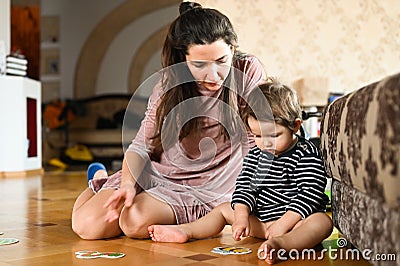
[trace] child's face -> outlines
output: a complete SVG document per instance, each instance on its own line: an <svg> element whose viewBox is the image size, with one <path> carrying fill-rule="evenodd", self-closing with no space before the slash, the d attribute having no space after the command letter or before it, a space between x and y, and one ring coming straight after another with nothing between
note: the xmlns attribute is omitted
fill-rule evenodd
<svg viewBox="0 0 400 266"><path fill-rule="evenodd" d="M210 44L198 45L193 45L189 47L186 57L188 66L195 80L211 91L215 91L221 88L221 86L228 75L231 67L234 49L223 40L219 40Z"/></svg>
<svg viewBox="0 0 400 266"><path fill-rule="evenodd" d="M248 117L248 122L250 129L254 136L256 145L263 151L268 152L277 156L284 152L291 147L296 140L296 137L292 131L288 128L276 123L272 121L259 121L252 117Z"/></svg>

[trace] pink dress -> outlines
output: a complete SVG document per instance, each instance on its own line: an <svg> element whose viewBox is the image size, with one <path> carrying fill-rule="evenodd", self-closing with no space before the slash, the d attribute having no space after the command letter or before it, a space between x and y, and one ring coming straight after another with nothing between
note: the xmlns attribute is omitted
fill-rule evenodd
<svg viewBox="0 0 400 266"><path fill-rule="evenodd" d="M179 141L177 136L170 141L170 145L164 151L159 162L151 161L146 166L142 174L137 180L138 185L149 194L169 204L175 213L176 219L178 224L191 222L205 215L220 203L229 202L234 189L236 179L241 169L243 158L254 143L241 121L239 116L236 117L237 124L233 126L229 125L224 125L228 132L230 138L226 139L222 136L218 137L220 126L225 123L221 117L228 106L217 98L222 90L211 92L204 88L198 87L202 96L189 99L180 104L188 118L202 117L202 131L188 135ZM261 65L255 57L250 56L234 61L231 73L234 78L228 87L232 88L244 98L263 79L263 70ZM165 92L159 83L154 89L149 101L145 117L138 132L126 152L135 152L148 161L148 153L155 126L155 117L160 97ZM112 188L117 190L120 182L121 170L110 177L106 183L97 185L98 189ZM170 115L165 119L172 119L179 125L185 124L181 115Z"/></svg>

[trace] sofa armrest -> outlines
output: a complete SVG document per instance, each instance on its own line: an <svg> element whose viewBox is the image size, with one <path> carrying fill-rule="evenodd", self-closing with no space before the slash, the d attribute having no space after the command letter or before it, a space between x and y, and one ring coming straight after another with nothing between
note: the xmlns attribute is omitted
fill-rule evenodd
<svg viewBox="0 0 400 266"><path fill-rule="evenodd" d="M400 103L400 73L399 73L359 89L336 100L327 107L324 112L321 125L321 148L325 163L327 173L335 179L366 194L380 202L384 202L393 208L399 208L400 204Z"/></svg>
<svg viewBox="0 0 400 266"><path fill-rule="evenodd" d="M371 250L371 258L379 254L399 254L400 246L399 234L400 230L400 99L400 73L363 87L336 100L328 106L324 112L321 125L321 149L327 173L333 178L331 195L332 199L332 216L333 224L346 238L350 242L361 251ZM370 262L375 265L387 265L373 258Z"/></svg>

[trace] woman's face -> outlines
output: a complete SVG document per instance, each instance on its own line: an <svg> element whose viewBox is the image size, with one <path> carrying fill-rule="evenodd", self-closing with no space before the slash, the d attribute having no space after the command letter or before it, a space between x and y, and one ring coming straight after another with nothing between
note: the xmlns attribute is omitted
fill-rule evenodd
<svg viewBox="0 0 400 266"><path fill-rule="evenodd" d="M215 91L219 89L228 75L231 67L234 49L234 48L221 39L210 44L198 45L193 45L188 48L188 53L186 57L187 64L195 80L207 89L211 91Z"/></svg>

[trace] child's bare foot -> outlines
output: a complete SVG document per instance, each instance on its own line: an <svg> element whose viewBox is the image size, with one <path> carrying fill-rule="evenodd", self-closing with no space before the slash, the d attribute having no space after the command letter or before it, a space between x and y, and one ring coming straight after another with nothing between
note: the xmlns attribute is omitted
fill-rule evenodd
<svg viewBox="0 0 400 266"><path fill-rule="evenodd" d="M167 242L180 243L184 243L188 241L189 240L189 236L188 235L180 226L176 225L152 225L147 228L149 229L148 230L149 234L153 241L158 242Z"/></svg>
<svg viewBox="0 0 400 266"><path fill-rule="evenodd" d="M264 260L269 264L271 265L277 262L278 251L281 249L281 246L278 239L276 238L272 238L262 243L258 250L257 255L259 259Z"/></svg>

